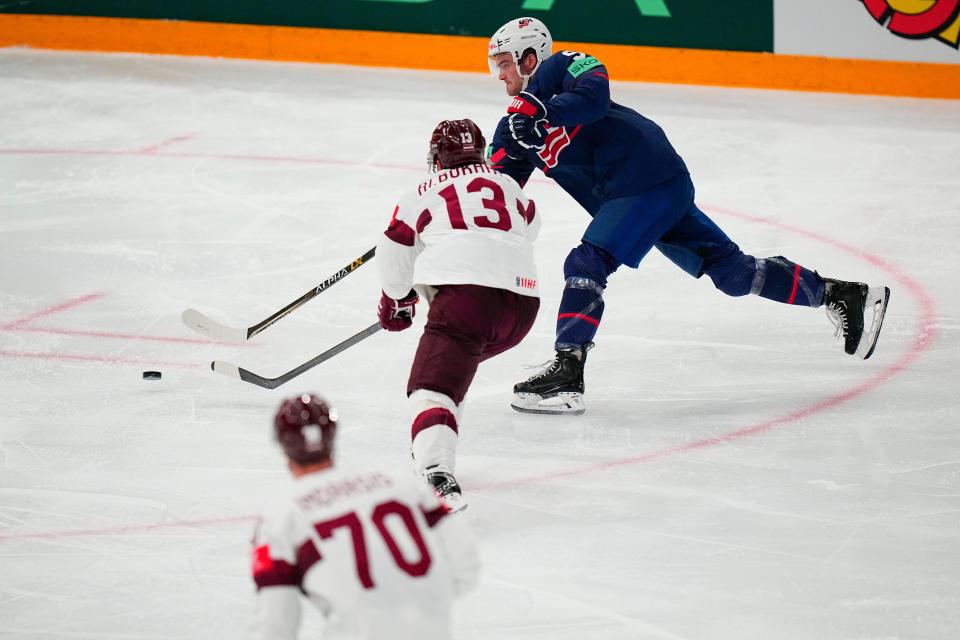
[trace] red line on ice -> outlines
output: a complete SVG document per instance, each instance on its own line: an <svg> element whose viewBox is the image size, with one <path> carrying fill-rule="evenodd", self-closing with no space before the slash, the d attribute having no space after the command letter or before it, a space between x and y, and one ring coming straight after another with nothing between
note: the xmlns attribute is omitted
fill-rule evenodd
<svg viewBox="0 0 960 640"><path fill-rule="evenodd" d="M50 316L97 299L101 298L106 294L99 292L78 297L48 308L37 311L22 318L0 326L3 330L17 329L24 325L37 319Z"/></svg>
<svg viewBox="0 0 960 640"><path fill-rule="evenodd" d="M225 343L211 339L195 338L187 338L172 336L155 336L123 333L64 329L35 327L16 327L10 331L37 333L44 333L69 336L90 337L135 341L149 341L167 343L213 345ZM248 343L243 343L230 346L249 347L256 345Z"/></svg>
<svg viewBox="0 0 960 640"><path fill-rule="evenodd" d="M155 359L127 358L96 355L25 351L0 349L0 357L43 359L48 360L98 362L123 365L156 365L175 368L189 369L205 367L205 365L194 363L163 361Z"/></svg>
<svg viewBox="0 0 960 640"><path fill-rule="evenodd" d="M920 308L920 327L912 343L895 362L853 387L821 401L774 418L741 428L725 434L641 454L558 470L544 474L472 486L467 489L477 492L527 485L580 476L663 459L751 436L791 424L849 401L876 388L914 363L930 345L935 335L935 306L931 297L919 283L884 259L818 233L773 220L718 207L703 207L717 213L776 228L809 238L865 260L893 278L916 300ZM225 523L255 520L255 515L226 518L137 525L31 533L0 535L0 541L7 540L124 534L167 528L197 527L209 523ZM414 167L352 162L329 161L316 159L250 156L188 154L156 154L165 156L196 157L349 165L409 170ZM112 155L138 155L131 152L107 152L4 150L0 149L0 153L66 153ZM15 352L0 351L0 356Z"/></svg>
<svg viewBox="0 0 960 640"><path fill-rule="evenodd" d="M234 524L259 521L259 517L254 515L247 515L193 520L174 520L169 522L149 523L144 523L97 528L64 530L65 531L47 531L6 534L0 534L0 541L11 540L44 539L88 537L120 535L174 529L196 529L228 524Z"/></svg>
<svg viewBox="0 0 960 640"><path fill-rule="evenodd" d="M903 289L894 289L892 301L901 290L909 293L920 306L920 327L912 343L895 362L851 388L811 405L797 409L786 414L720 435L641 454L558 470L544 474L500 481L469 487L470 490L478 492L545 482L605 471L670 457L755 435L794 423L842 404L873 390L914 363L930 345L934 337L936 309L932 298L919 283L884 259L818 233L773 220L717 207L702 207L713 212L773 227L812 239L863 259L877 267L899 283Z"/></svg>
<svg viewBox="0 0 960 640"><path fill-rule="evenodd" d="M186 338L175 336L155 336L124 333L37 327L27 325L38 319L47 317L104 297L104 293L98 292L78 297L57 305L35 312L17 320L0 326L0 331L4 331L24 333L45 333L59 335L102 338L135 341L144 341L183 344L201 344L205 345L220 344L220 341L198 338ZM247 347L255 345L245 343L237 346Z"/></svg>
<svg viewBox="0 0 960 640"><path fill-rule="evenodd" d="M160 142L143 148L133 153L137 154L148 155L154 155L160 150L181 142L188 140L196 136L196 133L186 133Z"/></svg>
<svg viewBox="0 0 960 640"><path fill-rule="evenodd" d="M140 156L160 158L189 158L293 163L304 164L359 167L423 172L423 168L412 165L367 162L300 156L278 156L259 154L235 154L187 152L166 152L152 151L148 147L142 150L106 149L0 149L0 155L67 155L90 156Z"/></svg>

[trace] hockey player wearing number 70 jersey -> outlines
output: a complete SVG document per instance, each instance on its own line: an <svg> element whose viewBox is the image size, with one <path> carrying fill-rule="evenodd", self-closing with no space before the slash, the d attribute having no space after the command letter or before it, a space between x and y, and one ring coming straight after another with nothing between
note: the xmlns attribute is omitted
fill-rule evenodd
<svg viewBox="0 0 960 640"><path fill-rule="evenodd" d="M398 331L410 327L419 296L427 298L430 310L406 386L411 408L411 451L416 469L455 512L467 506L453 474L462 405L479 363L518 344L533 326L539 306L537 278L532 245L541 224L534 207L514 180L489 168L483 158L485 141L479 128L470 120L441 121L432 133L428 165L435 173L400 200L376 253L383 291L378 311L380 322L387 330Z"/></svg>
<svg viewBox="0 0 960 640"><path fill-rule="evenodd" d="M290 495L258 526L253 555L253 575L258 591L258 636L264 640L295 640L300 626L302 595L326 616L323 640L450 640L450 616L453 599L475 586L479 570L477 547L462 518L452 517L433 491L404 472L398 475L374 469L342 468L334 465L333 449L338 413L317 395L304 395L283 401L274 418L274 434L284 452L295 480Z"/></svg>

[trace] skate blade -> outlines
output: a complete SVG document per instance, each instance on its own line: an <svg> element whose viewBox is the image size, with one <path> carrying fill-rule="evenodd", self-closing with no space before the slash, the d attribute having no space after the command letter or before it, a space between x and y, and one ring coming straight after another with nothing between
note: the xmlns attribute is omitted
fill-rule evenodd
<svg viewBox="0 0 960 640"><path fill-rule="evenodd" d="M872 320L867 330L866 326L855 354L865 360L873 354L877 343L890 296L890 288L885 287L869 287L867 307L864 311L865 325L868 314L872 311Z"/></svg>
<svg viewBox="0 0 960 640"><path fill-rule="evenodd" d="M545 398L536 394L526 393L516 393L510 406L518 412L554 415L580 415L586 412L582 394L574 392L561 392L553 396Z"/></svg>

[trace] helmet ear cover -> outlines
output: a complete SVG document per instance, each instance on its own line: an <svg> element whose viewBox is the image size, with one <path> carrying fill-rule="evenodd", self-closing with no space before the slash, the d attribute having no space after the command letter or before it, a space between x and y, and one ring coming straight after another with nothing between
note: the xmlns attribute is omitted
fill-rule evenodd
<svg viewBox="0 0 960 640"><path fill-rule="evenodd" d="M532 55L535 57L534 70L538 68L541 61L537 55L536 50L531 47L526 48L516 61L517 66L519 71L528 57L528 56Z"/></svg>
<svg viewBox="0 0 960 640"><path fill-rule="evenodd" d="M301 466L330 461L332 457L338 415L336 409L332 408L319 396L311 394L305 394L283 401L274 416L274 435L287 457Z"/></svg>
<svg viewBox="0 0 960 640"><path fill-rule="evenodd" d="M435 128L431 136L430 147L428 154L428 167L432 170L443 170L471 164L481 164L485 162L484 155L485 139L480 129L471 119L446 120L439 123Z"/></svg>

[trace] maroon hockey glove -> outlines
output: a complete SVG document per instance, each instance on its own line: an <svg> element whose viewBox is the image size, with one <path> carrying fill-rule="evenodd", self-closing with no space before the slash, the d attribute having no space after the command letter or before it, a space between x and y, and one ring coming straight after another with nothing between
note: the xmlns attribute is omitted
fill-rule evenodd
<svg viewBox="0 0 960 640"><path fill-rule="evenodd" d="M403 298L398 300L392 298L383 292L378 307L378 316L381 326L388 331L401 331L408 328L412 325L412 319L415 315L415 305L419 300L417 292L412 290Z"/></svg>
<svg viewBox="0 0 960 640"><path fill-rule="evenodd" d="M545 145L545 133L543 126L547 124L547 111L545 105L533 94L524 91L517 95L513 100L507 110L508 120L511 136L516 143L526 149L542 150Z"/></svg>

